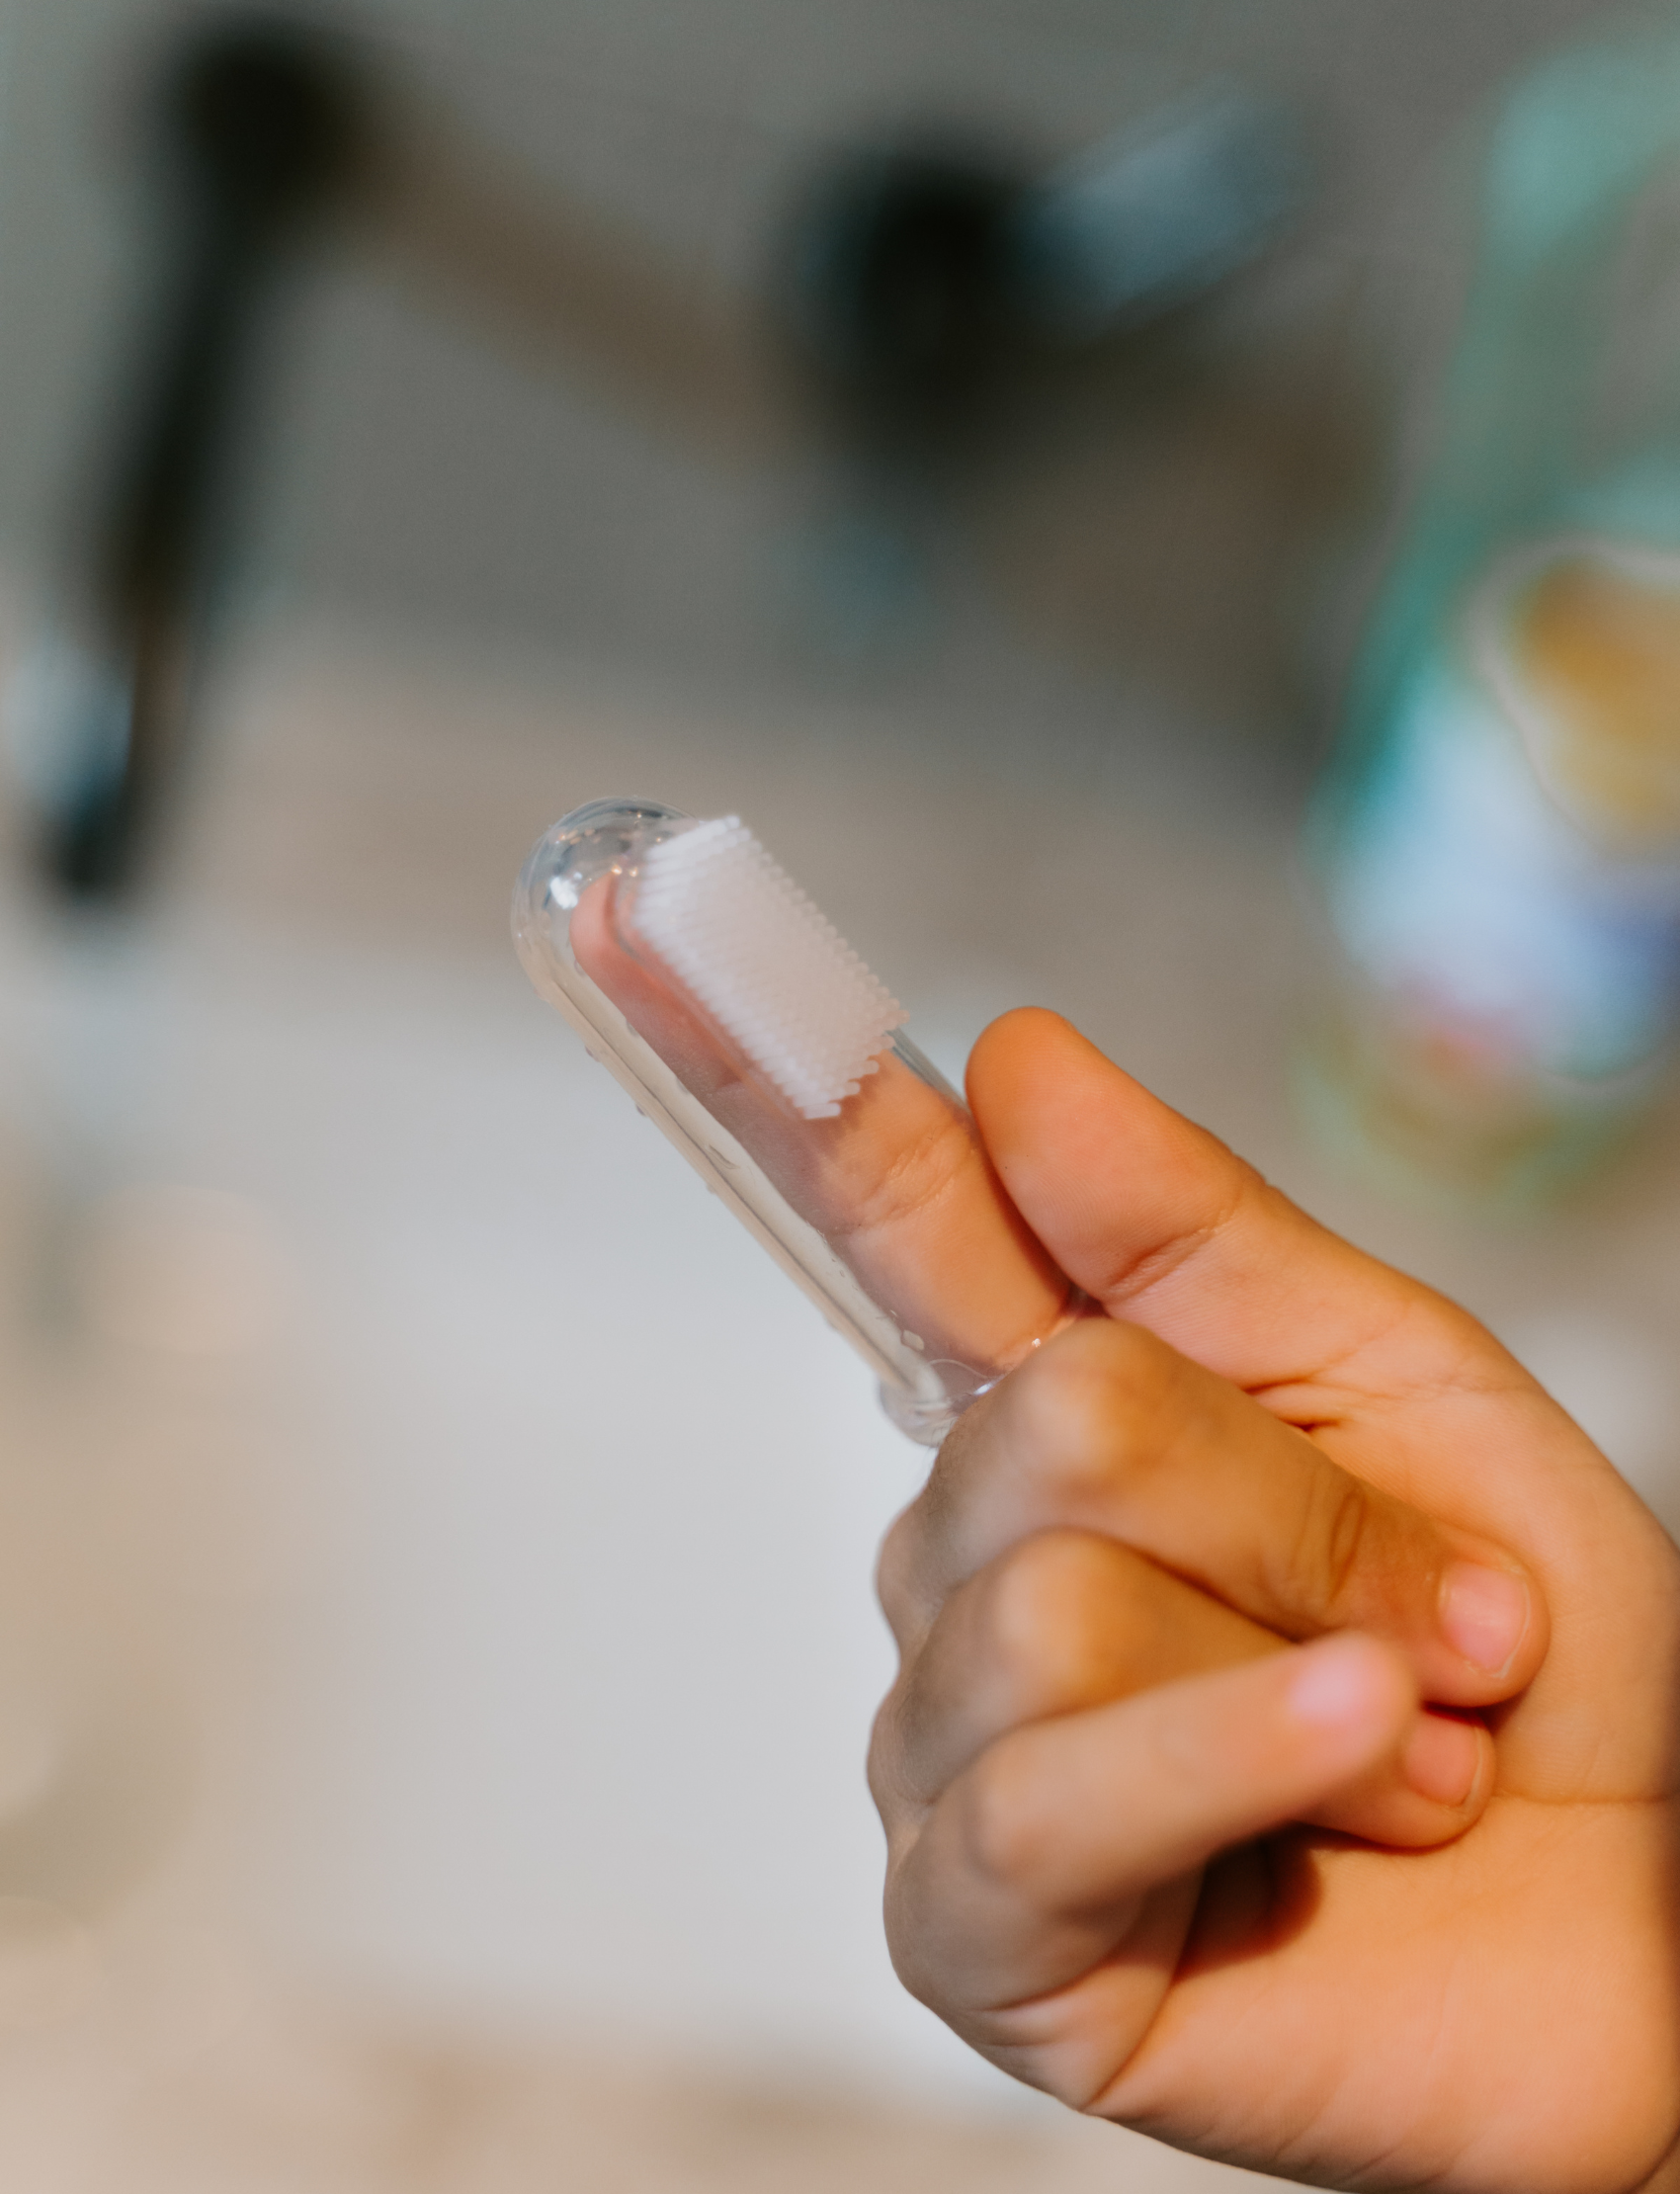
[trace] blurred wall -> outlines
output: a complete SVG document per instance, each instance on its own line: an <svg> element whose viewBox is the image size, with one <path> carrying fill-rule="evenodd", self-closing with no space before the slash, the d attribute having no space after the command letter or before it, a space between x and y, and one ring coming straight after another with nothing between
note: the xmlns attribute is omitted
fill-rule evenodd
<svg viewBox="0 0 1680 2194"><path fill-rule="evenodd" d="M1397 1220L1312 1170L1283 1095L1302 945L1287 880L1301 784L1464 277L1462 131L1507 71L1600 11L1573 0L1024 0L413 5L363 8L356 23L440 114L519 171L661 245L697 287L749 300L793 187L820 153L898 116L966 115L1052 156L1223 71L1299 95L1320 127L1325 191L1299 236L1208 318L1184 376L1115 378L947 511L937 616L921 650L868 667L868 709L795 709L841 679L779 624L778 559L831 491L818 444L734 469L445 309L349 238L313 289L275 382L245 611L276 644L243 669L162 930L157 1173L245 1197L291 1243L301 1334L275 1374L303 1426L264 1425L273 1481L306 1508L293 1578L257 1588L260 1679L227 1668L247 1905L288 1945L437 2001L654 2028L679 2041L979 2074L890 1982L877 1917L879 1848L860 1781L863 1732L889 1656L866 1590L871 1548L919 1465L878 1418L861 1374L531 999L505 946L506 886L524 847L572 798L638 786L712 813L738 802L917 1008L917 1031L952 1067L988 1014L1026 995L1052 1000L1336 1221L1505 1318L1502 1331L1591 1297L1612 1342L1673 1320L1668 1194L1641 1182L1537 1251ZM138 259L115 121L130 57L160 17L137 4L16 6L0 50L0 614L49 593ZM15 1024L51 1021L56 974L5 938L0 996ZM1566 1320L1586 1415L1630 1389L1613 1352ZM172 1518L246 1465L219 1432ZM75 1379L18 1340L50 1416ZM19 1134L3 1155L23 1206L36 1151ZM131 1436L140 1409L119 1382L100 1406ZM1665 1378L1646 1415L1672 1422Z"/></svg>
<svg viewBox="0 0 1680 2194"><path fill-rule="evenodd" d="M985 483L959 517L964 548L944 575L940 644L921 653L914 675L983 708L998 661L1071 660L1100 682L1150 677L1192 719L1265 719L1311 710L1313 670L1336 659L1358 595L1358 557L1388 498L1396 408L1440 349L1462 274L1462 206L1442 191L1443 154L1506 70L1602 11L1588 0L777 0L667 8L648 0L375 0L340 17L488 150L661 246L697 288L753 296L789 199L814 158L862 130L925 117L966 120L1050 158L1218 75L1236 75L1302 99L1321 145L1324 189L1302 233L1239 291L1207 338L1196 386L1106 391L1104 423ZM275 391L254 587L335 615L641 665L719 697L806 673L778 643L773 564L810 497L799 462L732 473L415 294L386 260L347 247L317 284ZM65 499L111 371L108 343L137 258L132 197L116 132L127 63L162 19L154 0L72 0L45 10L17 2L0 60L0 387L11 428L0 446L0 543L32 585L62 548ZM1295 507L1319 558L1281 605L1261 586ZM1308 656L1304 686L1259 662L1276 646Z"/></svg>

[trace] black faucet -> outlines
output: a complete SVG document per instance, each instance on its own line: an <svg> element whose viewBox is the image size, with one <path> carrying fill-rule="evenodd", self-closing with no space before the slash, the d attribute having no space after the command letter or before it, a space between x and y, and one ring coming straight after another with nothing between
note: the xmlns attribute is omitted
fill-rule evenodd
<svg viewBox="0 0 1680 2194"><path fill-rule="evenodd" d="M237 510L237 464L266 323L291 263L367 169L368 104L360 76L331 39L283 19L245 17L196 28L173 49L154 83L145 118L165 213L154 297L163 307L122 363L128 395L95 489L79 599L72 605L74 664L50 686L32 738L44 752L42 866L59 891L80 902L115 902L133 888L189 732L191 692L210 586Z"/></svg>

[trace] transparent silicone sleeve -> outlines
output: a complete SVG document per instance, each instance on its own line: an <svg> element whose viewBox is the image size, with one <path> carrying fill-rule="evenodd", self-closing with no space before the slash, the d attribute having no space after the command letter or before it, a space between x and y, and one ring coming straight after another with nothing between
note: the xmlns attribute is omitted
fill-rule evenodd
<svg viewBox="0 0 1680 2194"><path fill-rule="evenodd" d="M831 1121L800 1118L761 1080L665 971L639 952L614 917L621 893L633 893L640 863L651 847L696 823L676 810L646 802L599 802L565 816L535 847L517 887L512 925L520 958L537 989L574 1025L589 1050L870 1366L892 1422L923 1444L937 1445L965 1406L1012 1366L1042 1337L995 1317L977 1283L966 1290L971 1247L954 1235L950 1241L893 1203L903 1159L937 1149L941 1166L983 1165L971 1117L959 1094L899 1031L884 1047L878 1067Z"/></svg>

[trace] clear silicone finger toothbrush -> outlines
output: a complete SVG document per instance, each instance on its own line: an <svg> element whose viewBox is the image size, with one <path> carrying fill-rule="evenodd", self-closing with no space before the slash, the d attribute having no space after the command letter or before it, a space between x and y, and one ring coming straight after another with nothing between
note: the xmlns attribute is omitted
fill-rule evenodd
<svg viewBox="0 0 1680 2194"><path fill-rule="evenodd" d="M1082 1301L1025 1228L992 1172L964 1100L901 1033L906 1014L736 817L702 822L654 802L600 802L574 811L539 841L521 877L514 903L514 939L532 982L581 1033L588 1048L871 1366L891 1419L915 1439L936 1445L966 1405L1082 1308Z"/></svg>

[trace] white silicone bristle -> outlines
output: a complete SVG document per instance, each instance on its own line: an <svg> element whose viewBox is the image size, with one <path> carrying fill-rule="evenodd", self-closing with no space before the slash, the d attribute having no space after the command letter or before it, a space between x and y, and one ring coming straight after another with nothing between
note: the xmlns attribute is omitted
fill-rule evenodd
<svg viewBox="0 0 1680 2194"><path fill-rule="evenodd" d="M729 816L678 832L647 851L625 920L632 937L654 955L768 1081L806 1119L834 1118L865 1076L876 1071L891 1033L908 1018L883 985L736 816Z"/></svg>

